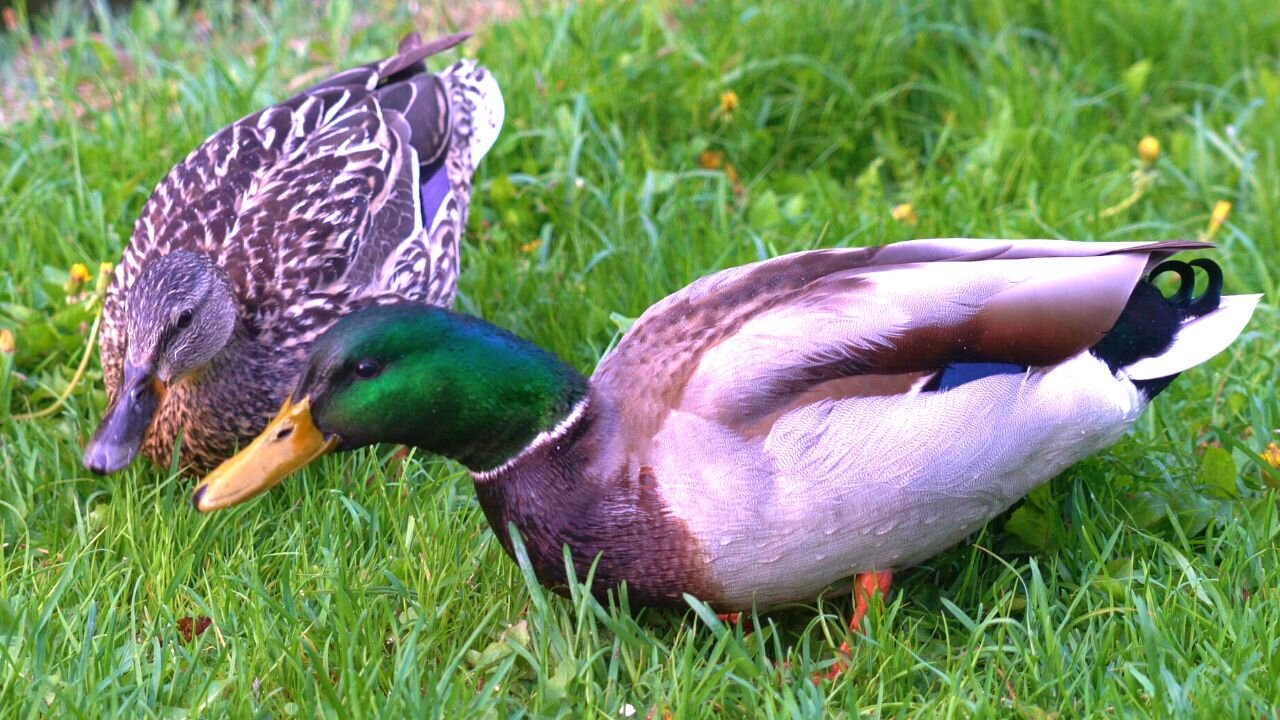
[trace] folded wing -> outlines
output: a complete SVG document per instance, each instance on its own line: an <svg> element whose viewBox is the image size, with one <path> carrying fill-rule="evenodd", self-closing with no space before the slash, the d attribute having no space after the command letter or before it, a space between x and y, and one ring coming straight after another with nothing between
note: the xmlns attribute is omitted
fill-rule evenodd
<svg viewBox="0 0 1280 720"><path fill-rule="evenodd" d="M902 392L921 385L949 364L976 362L1042 366L1061 362L1097 343L1116 322L1133 289L1148 270L1174 252L1207 246L1200 243L1084 243L1060 241L1005 241L953 239L908 242L879 248L815 251L787 256L711 275L660 302L644 315L597 371L594 381L629 399L629 435L640 439L654 433L670 410L689 412L747 433L756 424L816 394L830 396Z"/></svg>

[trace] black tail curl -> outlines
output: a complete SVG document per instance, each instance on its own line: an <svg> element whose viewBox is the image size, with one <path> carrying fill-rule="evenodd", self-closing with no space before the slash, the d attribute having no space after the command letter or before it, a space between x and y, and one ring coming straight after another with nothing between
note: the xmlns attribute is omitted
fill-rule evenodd
<svg viewBox="0 0 1280 720"><path fill-rule="evenodd" d="M1115 324L1102 339L1089 350L1104 362L1113 373L1144 358L1158 356L1169 348L1183 323L1216 310L1222 299L1223 273L1217 263L1207 259L1196 259L1188 262L1169 260L1158 265L1135 286ZM1026 372L1026 366L995 362L950 364L923 386L922 391L931 392L950 389L994 374ZM1176 378L1176 374L1165 377L1133 381L1148 399L1153 398ZM1169 297L1165 297L1154 283L1164 273L1175 273L1179 278L1179 286ZM1196 280L1195 267L1203 270L1208 280L1206 288L1198 297L1194 295Z"/></svg>
<svg viewBox="0 0 1280 720"><path fill-rule="evenodd" d="M1167 272L1176 272L1180 280L1179 288L1167 301L1178 310L1180 317L1183 321L1204 315L1217 309L1220 304L1224 279L1220 266L1212 260L1201 258L1187 262L1168 260L1155 267L1147 277L1145 282L1153 285L1156 278ZM1198 298L1191 297L1194 291L1196 266L1204 270L1208 280L1208 286Z"/></svg>
<svg viewBox="0 0 1280 720"><path fill-rule="evenodd" d="M1106 363L1113 372L1144 358L1160 355L1171 345L1180 326L1187 321L1216 310L1220 305L1224 278L1220 266L1211 260L1201 258L1188 261L1168 260L1155 267L1134 289L1115 325L1101 341L1091 348L1091 352ZM1171 271L1179 277L1179 286L1167 299L1153 283L1158 277ZM1136 382L1149 398L1156 396L1175 376ZM1199 296L1195 296L1195 267L1203 270L1207 278L1207 286Z"/></svg>

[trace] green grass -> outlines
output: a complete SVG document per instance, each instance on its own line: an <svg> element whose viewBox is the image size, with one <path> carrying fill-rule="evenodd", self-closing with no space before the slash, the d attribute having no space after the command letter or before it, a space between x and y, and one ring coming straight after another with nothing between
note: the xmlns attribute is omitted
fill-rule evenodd
<svg viewBox="0 0 1280 720"><path fill-rule="evenodd" d="M458 466L418 455L397 467L386 449L327 459L260 501L206 518L188 507L190 481L150 466L99 479L80 469L78 454L105 401L96 364L57 415L28 422L0 420L0 710L4 716L596 716L848 716L1273 716L1280 705L1280 520L1269 484L1280 479L1260 458L1280 423L1275 356L1280 240L1280 7L1273 0L1155 3L1109 0L832 3L666 2L529 5L516 20L486 28L465 48L496 71L509 105L503 136L479 171L458 306L516 330L589 371L629 317L704 273L788 251L943 235L1129 240L1197 237L1219 199L1235 205L1215 238L1231 290L1268 294L1249 331L1230 351L1179 379L1119 445L1075 467L966 544L896 577L896 588L853 650L851 673L817 688L806 677L831 663L852 603L844 596L761 615L754 633L721 626L704 612L638 611L544 594L499 549ZM283 0L253 10L234 2L153 0L115 17L68 3L0 38L8 124L0 136L0 325L17 333L16 375L0 383L0 413L42 407L66 386L81 356L87 314L61 297L68 266L117 259L147 192L169 167L218 127L285 94L304 72L376 58L414 25L436 31L436 3L416 19L403 9L363 11ZM1151 133L1163 144L1146 193L1129 207L1107 213L1130 194L1138 140ZM699 166L702 152L720 153L739 179ZM894 222L890 207L912 203L920 223ZM731 116L716 112L726 91L741 99ZM213 623L190 640L181 630L203 616ZM67 37L63 51L30 52Z"/></svg>

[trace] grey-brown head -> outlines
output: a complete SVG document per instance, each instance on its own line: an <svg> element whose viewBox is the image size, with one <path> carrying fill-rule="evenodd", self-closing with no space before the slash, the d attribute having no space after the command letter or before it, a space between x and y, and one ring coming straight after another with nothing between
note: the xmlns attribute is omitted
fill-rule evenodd
<svg viewBox="0 0 1280 720"><path fill-rule="evenodd" d="M130 290L126 306L126 350L122 379L114 398L83 455L84 467L98 474L112 473L128 465L135 457L167 388L204 370L233 337L239 309L225 274L207 255L188 251L175 251L147 263Z"/></svg>

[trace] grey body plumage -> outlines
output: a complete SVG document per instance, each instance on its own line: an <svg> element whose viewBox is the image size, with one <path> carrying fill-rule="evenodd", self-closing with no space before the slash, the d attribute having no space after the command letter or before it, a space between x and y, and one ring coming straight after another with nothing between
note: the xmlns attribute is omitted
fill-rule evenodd
<svg viewBox="0 0 1280 720"><path fill-rule="evenodd" d="M807 599L854 575L912 566L960 540L1062 469L1115 442L1149 403L1141 380L1173 376L1226 348L1247 323L1259 296L1219 296L1221 278L1202 314L1191 313L1166 329L1171 339L1146 347L1114 371L1096 352L1154 269L1175 252L1208 247L1200 242L1102 243L941 239L906 242L877 248L809 251L711 274L660 301L643 314L592 375L589 404L557 428L554 442L543 440L494 471L473 472L481 504L504 544L509 521L522 532L538 577L553 586L564 582L563 545L570 545L581 576L592 570L600 591L626 580L633 604L680 604L686 591L726 611ZM938 383L957 364L993 364L998 370L957 384Z"/></svg>

